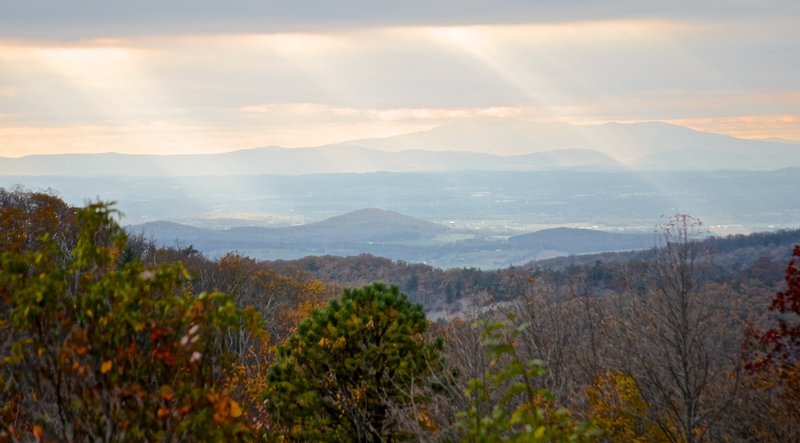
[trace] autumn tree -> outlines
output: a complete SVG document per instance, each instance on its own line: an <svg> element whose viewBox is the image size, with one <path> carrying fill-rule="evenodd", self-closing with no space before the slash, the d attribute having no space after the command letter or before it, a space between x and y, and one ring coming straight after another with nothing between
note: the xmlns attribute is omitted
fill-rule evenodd
<svg viewBox="0 0 800 443"><path fill-rule="evenodd" d="M259 328L258 316L241 311L228 296L218 293L191 294L187 289L188 273L178 262L147 268L136 258L124 257L128 237L115 221L115 211L107 204L96 203L76 212L77 235L74 248L67 250L49 232L39 236L34 246L23 249L5 248L0 255L0 295L4 308L3 325L6 340L1 345L0 384L4 405L0 415L0 431L5 438L25 440L46 438L61 441L189 441L245 438L249 433L241 405L223 389L226 375L237 357L230 352L232 339Z"/></svg>
<svg viewBox="0 0 800 443"><path fill-rule="evenodd" d="M75 210L50 192L30 192L20 188L9 190L0 188L0 251L15 251L30 250L38 246L37 240L41 235L48 233L51 239L62 248L66 250L74 246L74 222Z"/></svg>
<svg viewBox="0 0 800 443"><path fill-rule="evenodd" d="M668 440L678 442L717 441L725 438L730 429L720 425L730 407L737 399L741 367L737 351L742 329L737 302L731 291L724 287L713 289L704 277L710 268L707 252L699 241L703 234L702 222L690 216L679 213L662 227L659 244L653 250L643 290L630 290L612 297L614 307L613 318L608 320L605 333L617 352L615 369L633 378L643 398L650 406L650 416L644 418L657 424Z"/></svg>
<svg viewBox="0 0 800 443"><path fill-rule="evenodd" d="M764 430L763 438L775 441L800 442L800 245L796 245L793 250L793 255L785 271L786 289L777 293L773 298L768 310L773 314L771 327L760 331L756 325L750 325L748 337L743 348L746 367L752 376L751 382L755 388L765 394L761 399L762 412L769 413L765 421L771 421L771 429Z"/></svg>
<svg viewBox="0 0 800 443"><path fill-rule="evenodd" d="M521 333L528 325L513 326L499 321L485 321L478 323L485 348L490 358L489 368L483 376L470 380L467 392L472 401L471 406L460 414L459 426L463 429L463 440L487 443L504 441L519 442L584 442L595 441L599 435L599 430L588 422L576 422L569 411L555 404L551 393L537 385L536 380L545 374L545 366L542 360L525 361L518 351L518 341Z"/></svg>
<svg viewBox="0 0 800 443"><path fill-rule="evenodd" d="M299 324L297 330L278 351L278 361L271 369L269 377L270 389L267 399L274 419L291 438L312 441L347 441L374 442L398 439L399 430L389 418L389 406L425 401L410 394L412 384L424 382L439 360L440 344L426 341L424 335L428 325L421 305L413 304L394 286L375 283L357 289L345 289L340 299L333 300L323 309L312 310L309 318Z"/></svg>
<svg viewBox="0 0 800 443"><path fill-rule="evenodd" d="M587 387L586 392L589 405L589 415L600 429L605 437L612 441L639 443L662 441L669 441L669 439L654 421L649 418L651 414L651 408L648 402L644 400L640 388L633 377L618 371L608 371L607 373L597 377L593 383Z"/></svg>

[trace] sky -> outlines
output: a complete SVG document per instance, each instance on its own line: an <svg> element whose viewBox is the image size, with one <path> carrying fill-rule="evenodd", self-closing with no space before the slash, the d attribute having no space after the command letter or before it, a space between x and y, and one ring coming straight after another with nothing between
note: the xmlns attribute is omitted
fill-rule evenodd
<svg viewBox="0 0 800 443"><path fill-rule="evenodd" d="M390 136L473 119L505 119L582 124L660 121L743 138L800 141L800 3L796 1L718 0L651 2L628 0L566 0L557 2L533 0L277 1L141 0L134 2L39 0L0 0L0 157L70 152L209 153L261 146L313 146L361 138Z"/></svg>

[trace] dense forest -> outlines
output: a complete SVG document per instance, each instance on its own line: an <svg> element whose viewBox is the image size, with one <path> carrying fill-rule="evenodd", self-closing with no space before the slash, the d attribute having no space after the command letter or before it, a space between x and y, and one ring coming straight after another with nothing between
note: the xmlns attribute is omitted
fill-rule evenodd
<svg viewBox="0 0 800 443"><path fill-rule="evenodd" d="M265 262L234 254L210 261L191 246L166 249L121 228L113 205L99 201L77 209L48 193L0 190L0 441L476 441L649 441L662 442L747 441L800 442L800 245L800 231L705 239L701 221L679 214L662 225L653 250L563 258L495 271L436 268L365 255L354 257L311 257L294 261Z"/></svg>
<svg viewBox="0 0 800 443"><path fill-rule="evenodd" d="M531 262L524 265L497 270L484 270L476 268L461 268L441 269L430 265L391 260L367 254L347 257L333 256L311 256L295 260L279 260L262 263L283 273L308 273L319 279L349 286L358 286L377 280L396 284L414 300L421 303L429 310L445 310L453 312L463 307L459 301L490 298L496 302L515 298L526 290L530 275L553 282L564 283L584 275L595 290L611 287L621 290L621 284L633 278L641 279L640 269L647 267L652 258L652 251L628 251L563 257ZM759 282L766 288L782 281L785 264L790 258L792 245L800 243L800 230L790 230L723 237L709 237L699 225L698 234L704 235L695 249L714 270L705 277L737 286ZM654 235L652 243L656 244L664 239Z"/></svg>

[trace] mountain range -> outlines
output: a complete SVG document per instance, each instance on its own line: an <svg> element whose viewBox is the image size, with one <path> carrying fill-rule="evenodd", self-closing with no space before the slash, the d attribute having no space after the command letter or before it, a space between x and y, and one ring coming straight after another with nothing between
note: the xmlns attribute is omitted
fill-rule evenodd
<svg viewBox="0 0 800 443"><path fill-rule="evenodd" d="M260 259L297 258L312 255L336 255L343 256L369 253L397 260L428 263L443 267L461 267L470 266L493 268L525 263L535 259L576 254L611 251L644 249L653 246L653 235L604 232L596 230L565 228L548 229L504 238L483 236L391 211L371 208L354 211L310 224L279 228L247 227L223 229L200 228L177 223L160 221L128 226L128 232L141 234L161 245L184 247L189 245L212 257L235 251Z"/></svg>
<svg viewBox="0 0 800 443"><path fill-rule="evenodd" d="M629 168L640 170L768 170L800 166L800 146L789 143L747 140L716 134L704 133L680 126L657 123L586 125L479 120L441 126L431 130L384 138L358 140L317 147L299 148L265 147L215 154L167 155L121 154L117 153L36 155L14 158L0 157L0 175L11 176L53 175L86 177L101 176L185 176L342 173L436 171L535 171L565 169L610 170Z"/></svg>
<svg viewBox="0 0 800 443"><path fill-rule="evenodd" d="M649 168L655 166L668 169L728 169L728 165L739 165L746 169L760 169L764 166L779 165L775 160L769 161L770 156L793 159L786 166L798 165L800 146L786 142L739 139L731 136L703 132L677 125L655 122L629 123L609 123L597 125L580 125L564 123L538 123L507 119L468 121L441 126L425 131L391 137L350 141L345 144L388 151L415 149L442 151L458 151L491 152L496 154L509 155L567 149L593 150L603 154L626 166ZM687 156L694 158L692 162L686 164L678 160ZM759 160L750 166L744 161ZM674 159L664 158L672 154Z"/></svg>
<svg viewBox="0 0 800 443"><path fill-rule="evenodd" d="M221 175L294 175L328 173L359 173L381 171L393 172L453 170L522 171L533 171L568 167L613 168L621 166L613 160L597 151L568 149L520 155L504 156L461 151L443 152L412 150L389 152L355 146L335 146L295 148L272 147L245 149L219 154L163 155L142 155L113 153L40 155L17 158L0 158L0 175L116 176L198 176Z"/></svg>

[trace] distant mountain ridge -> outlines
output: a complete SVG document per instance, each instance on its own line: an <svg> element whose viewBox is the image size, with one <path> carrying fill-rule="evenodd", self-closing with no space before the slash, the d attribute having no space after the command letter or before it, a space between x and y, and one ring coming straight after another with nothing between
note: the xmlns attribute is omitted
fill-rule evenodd
<svg viewBox="0 0 800 443"><path fill-rule="evenodd" d="M800 147L794 143L774 141L741 139L726 135L702 132L681 126L659 122L625 123L609 123L597 125L579 125L564 123L536 123L508 119L455 123L424 131L390 137L350 141L346 144L390 151L413 149L481 151L507 155L548 151L576 149L600 153L621 164L640 169L673 170L716 170L729 169L752 170L768 170L800 166Z"/></svg>
<svg viewBox="0 0 800 443"><path fill-rule="evenodd" d="M232 175L300 175L304 174L384 172L481 170L488 171L534 171L565 168L613 169L622 166L610 158L596 151L570 149L509 156L457 151L447 152L412 150L389 152L355 146L338 145L312 148L287 148L277 147L255 148L217 154L167 155L140 155L115 153L38 155L15 158L0 158L0 175L11 176L41 175L64 176L187 176Z"/></svg>
<svg viewBox="0 0 800 443"><path fill-rule="evenodd" d="M635 233L618 233L589 229L559 228L553 228L510 237L508 241L519 248L528 248L534 250L558 250L573 254L579 253L610 252L622 250L635 250L644 249L654 246L655 242L653 234Z"/></svg>
<svg viewBox="0 0 800 443"><path fill-rule="evenodd" d="M222 231L228 235L236 235L245 234L252 237L253 241L305 244L315 244L410 241L432 238L449 230L445 226L387 210L372 208L367 208L332 217L321 221L304 225L276 228L262 228L256 227L234 228Z"/></svg>
<svg viewBox="0 0 800 443"><path fill-rule="evenodd" d="M168 155L140 155L120 153L36 155L17 158L0 158L0 176L136 176L291 175L333 173L440 171L539 171L561 169L616 170L626 167L651 170L769 170L800 166L800 148L797 144L768 141L745 140L723 135L704 133L680 126L657 123L587 125L583 126L560 123L498 121L472 121L441 126L431 130L391 137L358 140L316 147L301 148L264 147L214 154Z"/></svg>
<svg viewBox="0 0 800 443"><path fill-rule="evenodd" d="M431 238L450 230L445 226L390 211L374 208L367 208L332 217L318 222L295 226L274 228L262 227L243 227L220 230L201 228L172 222L156 221L128 227L130 232L143 232L161 244L169 245L176 240L186 243L196 243L201 250L208 244L217 247L222 244L251 247L258 245L318 245L344 243L411 241Z"/></svg>
<svg viewBox="0 0 800 443"><path fill-rule="evenodd" d="M491 266L497 268L547 257L600 252L642 249L652 246L652 235L615 233L592 230L568 228L549 229L502 239L468 236L447 226L386 210L371 208L354 211L311 224L279 228L247 227L214 230L161 221L129 226L127 231L142 234L164 246L191 245L205 254L216 256L235 251L261 259L290 259L315 255L329 255L348 256L367 253L398 260L429 263L444 267L453 266L474 266L476 261L492 257ZM460 234L460 240L447 239L449 234Z"/></svg>

